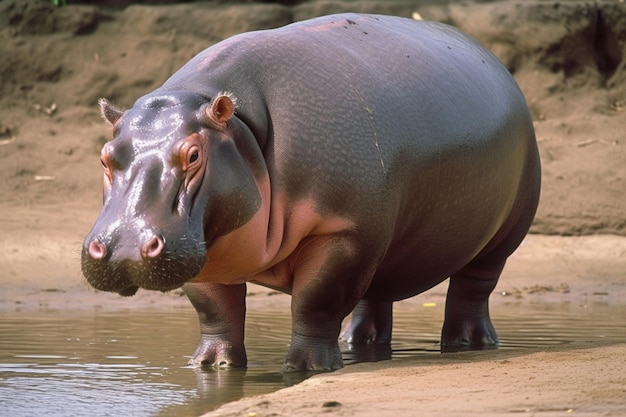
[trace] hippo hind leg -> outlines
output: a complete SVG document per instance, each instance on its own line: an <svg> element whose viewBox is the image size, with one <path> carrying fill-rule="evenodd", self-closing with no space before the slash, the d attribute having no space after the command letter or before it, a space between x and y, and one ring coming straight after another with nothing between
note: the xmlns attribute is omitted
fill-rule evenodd
<svg viewBox="0 0 626 417"><path fill-rule="evenodd" d="M518 247L526 235L533 220L539 197L540 172L536 166L522 190L508 220L483 250L467 265L451 276L447 295L444 322L441 339L441 351L446 352L495 348L499 342L490 318L488 300L499 279L507 259Z"/></svg>
<svg viewBox="0 0 626 417"><path fill-rule="evenodd" d="M458 272L451 276L446 300L445 315L441 338L441 352L451 352L495 348L498 343L498 337L490 319L488 302L490 295L497 283L504 266L506 259L499 262L473 262Z"/></svg>

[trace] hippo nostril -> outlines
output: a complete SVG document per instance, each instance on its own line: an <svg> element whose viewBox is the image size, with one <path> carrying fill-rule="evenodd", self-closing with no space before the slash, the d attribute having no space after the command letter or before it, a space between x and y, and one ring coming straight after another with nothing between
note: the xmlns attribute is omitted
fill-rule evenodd
<svg viewBox="0 0 626 417"><path fill-rule="evenodd" d="M101 260L105 258L107 254L107 250L105 245L97 239L93 239L89 245L88 250L90 256L95 260Z"/></svg>
<svg viewBox="0 0 626 417"><path fill-rule="evenodd" d="M159 236L153 236L143 247L141 253L143 258L155 258L159 256L163 250L164 246L164 239Z"/></svg>

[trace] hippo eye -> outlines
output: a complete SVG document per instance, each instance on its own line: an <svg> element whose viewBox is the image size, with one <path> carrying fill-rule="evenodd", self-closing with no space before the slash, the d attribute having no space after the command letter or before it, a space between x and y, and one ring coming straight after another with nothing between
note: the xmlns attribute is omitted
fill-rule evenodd
<svg viewBox="0 0 626 417"><path fill-rule="evenodd" d="M180 142L179 143L176 150L174 150L174 156L183 172L195 172L202 164L203 152L200 134L194 133Z"/></svg>
<svg viewBox="0 0 626 417"><path fill-rule="evenodd" d="M107 169L107 166L104 160L102 158L100 161L104 169Z"/></svg>

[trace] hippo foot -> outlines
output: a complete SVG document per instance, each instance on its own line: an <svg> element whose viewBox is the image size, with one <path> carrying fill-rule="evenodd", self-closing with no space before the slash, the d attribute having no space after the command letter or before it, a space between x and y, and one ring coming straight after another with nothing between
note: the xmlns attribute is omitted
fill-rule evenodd
<svg viewBox="0 0 626 417"><path fill-rule="evenodd" d="M232 367L244 367L247 363L247 358L245 348L243 347L234 346L231 342L222 338L214 336L202 335L201 341L194 354L188 364L194 367L211 367L215 368Z"/></svg>
<svg viewBox="0 0 626 417"><path fill-rule="evenodd" d="M319 372L325 372L343 368L343 363L342 358L337 339L329 340L325 338L311 337L293 334L290 347L285 361L282 368L282 372L314 371Z"/></svg>
<svg viewBox="0 0 626 417"><path fill-rule="evenodd" d="M456 321L450 320L446 320L443 327L441 341L441 352L446 353L472 350L495 349L498 344L498 338L495 330L489 318L488 317L478 320L472 320L468 319Z"/></svg>
<svg viewBox="0 0 626 417"><path fill-rule="evenodd" d="M499 258L495 261L484 260L480 263L468 266L451 277L446 301L445 316L441 339L441 352L454 352L472 350L493 349L497 347L498 337L490 319L488 302L489 296L495 287L505 262Z"/></svg>

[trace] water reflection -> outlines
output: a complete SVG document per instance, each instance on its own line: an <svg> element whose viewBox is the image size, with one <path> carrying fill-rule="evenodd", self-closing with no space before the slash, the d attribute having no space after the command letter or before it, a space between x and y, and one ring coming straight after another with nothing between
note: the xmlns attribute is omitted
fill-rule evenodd
<svg viewBox="0 0 626 417"><path fill-rule="evenodd" d="M0 415L22 416L43 415L67 416L94 415L172 416L199 415L223 403L249 396L267 393L298 382L310 375L305 373L282 375L279 370L288 347L291 325L288 311L249 311L246 339L249 361L248 369L198 370L185 365L198 340L196 316L191 309L106 312L67 312L3 313L0 317ZM626 336L626 306L604 305L581 306L567 305L501 305L492 312L504 349L517 349L584 341L591 343L607 339L624 340ZM392 358L439 354L438 338L443 318L443 305L426 308L416 304L404 307L400 303L395 312L392 348L371 346L356 350L343 346L345 364Z"/></svg>
<svg viewBox="0 0 626 417"><path fill-rule="evenodd" d="M249 369L237 369L217 371L200 371L187 367L186 363L198 340L198 328L194 311L184 310L168 311L127 311L112 313L5 313L0 318L0 415L29 416L40 414L60 416L95 415L129 415L140 416L199 415L222 403L234 400L243 396L270 392L284 386L278 369L284 355L274 344L273 354L267 355L269 349L258 349L258 356L251 352L251 365ZM277 333L268 332L265 342L271 345ZM256 319L251 317L249 326L254 327Z"/></svg>

